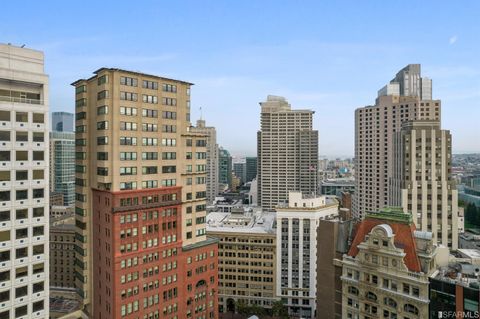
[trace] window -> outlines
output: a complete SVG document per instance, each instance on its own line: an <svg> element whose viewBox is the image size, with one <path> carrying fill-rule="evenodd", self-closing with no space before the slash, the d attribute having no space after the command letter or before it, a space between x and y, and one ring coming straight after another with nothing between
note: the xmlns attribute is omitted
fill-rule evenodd
<svg viewBox="0 0 480 319"><path fill-rule="evenodd" d="M19 161L27 161L28 159L28 151L16 151L16 160Z"/></svg>
<svg viewBox="0 0 480 319"><path fill-rule="evenodd" d="M143 181L142 184L142 188L157 188L158 186L158 181L156 180L152 180L148 181Z"/></svg>
<svg viewBox="0 0 480 319"><path fill-rule="evenodd" d="M417 307L413 305L409 304L405 304L404 307L404 311L412 314L417 315L419 314L419 311Z"/></svg>
<svg viewBox="0 0 480 319"><path fill-rule="evenodd" d="M176 133L176 125L162 125L162 132L167 133Z"/></svg>
<svg viewBox="0 0 480 319"><path fill-rule="evenodd" d="M172 160L176 159L176 152L163 152L162 155L162 159L165 160Z"/></svg>
<svg viewBox="0 0 480 319"><path fill-rule="evenodd" d="M142 138L142 145L145 146L157 146L158 144L158 139L156 138Z"/></svg>
<svg viewBox="0 0 480 319"><path fill-rule="evenodd" d="M108 81L108 75L103 75L99 77L98 77L97 81L97 85L101 85L107 83Z"/></svg>
<svg viewBox="0 0 480 319"><path fill-rule="evenodd" d="M28 142L28 132L23 132L17 131L16 134L16 141L19 142Z"/></svg>
<svg viewBox="0 0 480 319"><path fill-rule="evenodd" d="M177 105L177 101L176 98L171 98L163 97L162 100L162 104L165 105L171 106L175 106Z"/></svg>
<svg viewBox="0 0 480 319"><path fill-rule="evenodd" d="M158 169L157 166L145 166L143 167L142 168L142 172L144 175L151 174L156 174L158 173Z"/></svg>
<svg viewBox="0 0 480 319"><path fill-rule="evenodd" d="M16 112L16 122L28 122L28 113L26 112Z"/></svg>
<svg viewBox="0 0 480 319"><path fill-rule="evenodd" d="M136 116L137 114L137 108L133 107L127 107L121 106L120 109L120 113L121 115L132 116Z"/></svg>
<svg viewBox="0 0 480 319"><path fill-rule="evenodd" d="M158 153L156 152L142 152L142 160L157 160L158 158Z"/></svg>
<svg viewBox="0 0 480 319"><path fill-rule="evenodd" d="M104 176L108 176L108 168L101 167L97 167L97 175Z"/></svg>
<svg viewBox="0 0 480 319"><path fill-rule="evenodd" d="M158 103L158 97L153 95L145 95L145 93L142 97L142 99L143 103L147 103L156 104Z"/></svg>
<svg viewBox="0 0 480 319"><path fill-rule="evenodd" d="M33 179L35 180L44 179L44 170L33 170Z"/></svg>
<svg viewBox="0 0 480 319"><path fill-rule="evenodd" d="M143 123L142 126L142 131L146 132L157 132L158 130L158 126L157 124Z"/></svg>
<svg viewBox="0 0 480 319"><path fill-rule="evenodd" d="M10 191L0 191L0 202L3 201L10 201Z"/></svg>
<svg viewBox="0 0 480 319"><path fill-rule="evenodd" d="M97 152L97 160L108 160L108 152Z"/></svg>
<svg viewBox="0 0 480 319"><path fill-rule="evenodd" d="M101 100L105 99L109 97L108 90L104 90L97 93L97 100Z"/></svg>
<svg viewBox="0 0 480 319"><path fill-rule="evenodd" d="M33 189L32 194L33 194L33 198L36 199L40 198L44 198L44 189L42 188L40 189Z"/></svg>
<svg viewBox="0 0 480 319"><path fill-rule="evenodd" d="M167 119L175 119L177 118L176 114L177 116L176 112L164 111L162 113L162 118Z"/></svg>
<svg viewBox="0 0 480 319"><path fill-rule="evenodd" d="M0 121L10 121L10 112L8 111L0 111Z"/></svg>
<svg viewBox="0 0 480 319"><path fill-rule="evenodd" d="M162 166L162 173L175 173L176 171L176 166Z"/></svg>
<svg viewBox="0 0 480 319"><path fill-rule="evenodd" d="M176 186L176 179L166 179L162 180L162 186L165 187Z"/></svg>
<svg viewBox="0 0 480 319"><path fill-rule="evenodd" d="M100 136L102 137L97 137L97 145L108 145L108 137L106 136Z"/></svg>
<svg viewBox="0 0 480 319"><path fill-rule="evenodd" d="M44 159L44 152L42 151L33 151L33 160L36 161L43 161Z"/></svg>
<svg viewBox="0 0 480 319"><path fill-rule="evenodd" d="M162 138L162 146L176 146L176 139L168 139L164 138L163 140Z"/></svg>
<svg viewBox="0 0 480 319"><path fill-rule="evenodd" d="M108 121L99 121L101 122L97 122L97 130L107 130L108 128Z"/></svg>
<svg viewBox="0 0 480 319"><path fill-rule="evenodd" d="M137 138L135 137L120 137L120 145L137 145Z"/></svg>
<svg viewBox="0 0 480 319"><path fill-rule="evenodd" d="M28 190L16 190L16 200L24 200L28 199Z"/></svg>
<svg viewBox="0 0 480 319"><path fill-rule="evenodd" d="M124 161L125 160L137 160L137 153L135 152L120 152L120 160Z"/></svg>
<svg viewBox="0 0 480 319"><path fill-rule="evenodd" d="M108 114L108 106L105 105L97 107L97 115L103 115Z"/></svg>
<svg viewBox="0 0 480 319"><path fill-rule="evenodd" d="M124 182L120 183L120 189L123 190L130 190L137 189L137 183L135 182Z"/></svg>
<svg viewBox="0 0 480 319"><path fill-rule="evenodd" d="M143 80L142 85L143 88L151 89L156 90L158 90L158 82L149 81L145 80Z"/></svg>
<svg viewBox="0 0 480 319"><path fill-rule="evenodd" d="M127 77L123 77L123 75L120 79L120 84L123 85L137 87L137 84L138 82L136 78Z"/></svg>
<svg viewBox="0 0 480 319"><path fill-rule="evenodd" d="M142 116L144 117L148 117L157 118L158 116L158 112L157 110L147 109L142 109Z"/></svg>
<svg viewBox="0 0 480 319"><path fill-rule="evenodd" d="M0 151L0 161L10 161L10 151Z"/></svg>
<svg viewBox="0 0 480 319"><path fill-rule="evenodd" d="M162 84L162 90L165 92L171 92L176 93L177 91L177 87L176 85L168 84Z"/></svg>
<svg viewBox="0 0 480 319"><path fill-rule="evenodd" d="M120 92L120 99L122 100L133 101L137 101L138 99L138 95L136 93L126 92Z"/></svg>
<svg viewBox="0 0 480 319"><path fill-rule="evenodd" d="M135 131L137 130L137 123L133 122L120 122L120 130Z"/></svg>
<svg viewBox="0 0 480 319"><path fill-rule="evenodd" d="M136 175L137 173L137 167L121 167L120 170L120 175Z"/></svg>

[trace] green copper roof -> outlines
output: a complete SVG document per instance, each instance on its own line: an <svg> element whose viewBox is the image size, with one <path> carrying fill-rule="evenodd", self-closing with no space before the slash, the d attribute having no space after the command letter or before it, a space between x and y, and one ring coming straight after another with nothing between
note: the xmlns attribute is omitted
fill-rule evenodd
<svg viewBox="0 0 480 319"><path fill-rule="evenodd" d="M385 207L376 212L371 212L367 213L366 217L369 218L373 218L386 220L408 224L410 224L413 222L412 215L408 213L405 213L401 207Z"/></svg>

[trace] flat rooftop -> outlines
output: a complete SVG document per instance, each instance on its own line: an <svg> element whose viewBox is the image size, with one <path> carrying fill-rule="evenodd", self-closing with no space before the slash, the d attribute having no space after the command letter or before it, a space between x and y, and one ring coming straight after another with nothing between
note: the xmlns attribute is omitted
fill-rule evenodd
<svg viewBox="0 0 480 319"><path fill-rule="evenodd" d="M234 213L212 212L207 215L207 232L227 232L248 233L257 234L275 234L276 231L274 227L276 213L272 212L252 211L254 212Z"/></svg>

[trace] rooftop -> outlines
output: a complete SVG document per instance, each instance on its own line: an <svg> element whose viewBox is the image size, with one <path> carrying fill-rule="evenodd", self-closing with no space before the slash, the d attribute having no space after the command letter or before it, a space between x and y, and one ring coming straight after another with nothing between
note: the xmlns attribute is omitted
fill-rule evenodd
<svg viewBox="0 0 480 319"><path fill-rule="evenodd" d="M478 265L473 265L469 263L463 262L459 262L457 263L451 263L446 267L442 267L435 273L432 276L434 279L447 282L454 284L458 284L463 286L473 288L479 290L479 281L478 274L480 273L480 269Z"/></svg>
<svg viewBox="0 0 480 319"><path fill-rule="evenodd" d="M421 272L421 265L418 257L415 237L425 238L429 235L419 232L415 233L416 229L410 214L404 214L401 208L393 207L387 207L376 213L369 213L366 217L357 227L354 239L347 255L354 257L359 253L358 245L365 241L366 236L370 233L375 226L382 225L385 229L388 224L388 228L394 233L394 243L397 248L402 248L406 254L404 258L405 264L410 271Z"/></svg>
<svg viewBox="0 0 480 319"><path fill-rule="evenodd" d="M195 85L192 83L180 80L169 78L159 76L145 73L138 71L133 71L117 68L111 68L103 67L93 72L95 75L87 79L80 79L70 84L74 86L78 84L78 82L91 80L97 77L98 73L99 73L105 70L114 72L118 72L127 73L138 76L142 76L156 78L162 80L172 81L176 82L191 85Z"/></svg>
<svg viewBox="0 0 480 319"><path fill-rule="evenodd" d="M274 226L276 213L272 212L252 211L253 212L235 213L212 212L207 215L207 232L233 232L244 233L267 234L275 234L275 230Z"/></svg>

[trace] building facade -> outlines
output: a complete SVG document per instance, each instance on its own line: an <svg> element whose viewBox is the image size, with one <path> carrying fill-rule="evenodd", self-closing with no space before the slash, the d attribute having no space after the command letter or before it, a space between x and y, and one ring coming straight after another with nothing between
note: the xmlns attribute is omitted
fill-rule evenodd
<svg viewBox="0 0 480 319"><path fill-rule="evenodd" d="M48 77L44 71L44 56L42 52L8 45L0 44L0 218L0 318L49 318L48 288L49 284L49 246L48 242L49 226L48 221L49 195L49 159L48 112L49 108L48 85Z"/></svg>
<svg viewBox="0 0 480 319"><path fill-rule="evenodd" d="M261 103L261 127L257 134L257 150L258 160L257 171L258 193L258 203L262 208L272 210L276 205L288 201L288 191L299 191L305 194L318 194L318 174L317 170L318 158L318 131L312 129L313 111L309 110L292 110L290 105L284 97L268 96L266 101Z"/></svg>
<svg viewBox="0 0 480 319"><path fill-rule="evenodd" d="M257 157L246 157L245 162L246 160L246 182L250 182L254 180L256 178L257 174Z"/></svg>
<svg viewBox="0 0 480 319"><path fill-rule="evenodd" d="M225 188L231 189L232 187L232 158L228 150L225 149L221 147L219 149L219 162L218 173L219 177L218 178L219 184L223 184Z"/></svg>
<svg viewBox="0 0 480 319"><path fill-rule="evenodd" d="M161 318L187 318L191 316L210 318L217 318L217 241L206 237L206 135L190 131L190 83L121 69L101 68L90 79L81 79L72 84L76 91L76 252L75 285L85 304L85 310L92 318Z"/></svg>
<svg viewBox="0 0 480 319"><path fill-rule="evenodd" d="M197 124L196 127L192 127L190 131L201 133L206 135L207 146L206 157L207 155L206 162L207 167L206 169L207 173L206 180L207 201L210 205L214 201L219 192L219 180L218 182L219 175L218 171L219 167L219 156L218 152L219 150L216 137L217 136L215 127L211 126L206 126L205 120L197 120Z"/></svg>
<svg viewBox="0 0 480 319"><path fill-rule="evenodd" d="M73 133L74 131L74 115L73 113L63 112L52 112L52 131L63 132L69 132Z"/></svg>
<svg viewBox="0 0 480 319"><path fill-rule="evenodd" d="M342 284L341 280L342 270L342 265L340 261L342 255L347 253L349 248L349 241L353 226L353 221L344 219L340 217L320 220L317 231L317 281L316 318L321 319L325 318L342 319Z"/></svg>
<svg viewBox="0 0 480 319"><path fill-rule="evenodd" d="M75 134L72 132L61 132L55 131L50 133L50 191L63 194L63 205L68 206L73 206L75 203Z"/></svg>
<svg viewBox="0 0 480 319"><path fill-rule="evenodd" d="M212 212L207 215L207 234L219 239L219 311L223 313L236 311L235 306L239 301L249 305L256 305L270 310L274 302L280 299L276 297L276 232L274 227L275 213L263 213L259 212L245 213L243 211L228 213Z"/></svg>
<svg viewBox="0 0 480 319"><path fill-rule="evenodd" d="M287 307L291 318L315 318L316 314L317 282L317 256L322 252L318 252L317 231L320 220L338 218L338 204L336 200L320 196L306 196L299 192L290 192L288 204L276 206L277 220L277 250L276 267L278 271L276 276L277 288L277 296L281 297Z"/></svg>
<svg viewBox="0 0 480 319"><path fill-rule="evenodd" d="M233 171L236 177L239 178L240 182L240 185L246 183L246 175L247 171L246 162L236 162L238 163L233 163Z"/></svg>
<svg viewBox="0 0 480 319"><path fill-rule="evenodd" d="M403 212L402 208L393 208L387 207L376 213L369 213L356 229L356 233L348 254L344 255L342 261L343 266L342 283L342 318L368 318L372 317L393 318L427 318L429 309L429 276L436 271L435 255L436 251L431 233L416 230L411 215Z"/></svg>
<svg viewBox="0 0 480 319"><path fill-rule="evenodd" d="M53 290L58 289L61 291L65 291L69 290L74 291L75 287L74 275L75 249L75 217L72 212L71 214L59 217L51 221L49 237L50 239L50 289Z"/></svg>
<svg viewBox="0 0 480 319"><path fill-rule="evenodd" d="M392 177L393 173L394 151L393 144L395 133L400 131L403 123L408 121L423 120L430 120L441 121L441 100L422 100L418 95L418 88L413 96L408 95L410 91L400 90L400 94L379 95L375 105L358 108L355 112L355 184L355 192L353 206L353 212L354 216L361 219L368 212L374 212L389 205L389 181ZM418 87L418 83L413 86Z"/></svg>
<svg viewBox="0 0 480 319"><path fill-rule="evenodd" d="M414 222L419 230L433 232L433 239L435 243L441 244L454 250L458 249L458 215L459 211L458 204L458 192L451 173L452 163L452 138L449 131L441 129L438 121L420 121L404 122L400 131L394 136L393 173L389 188L391 192L389 197L390 205L400 206L414 216Z"/></svg>

